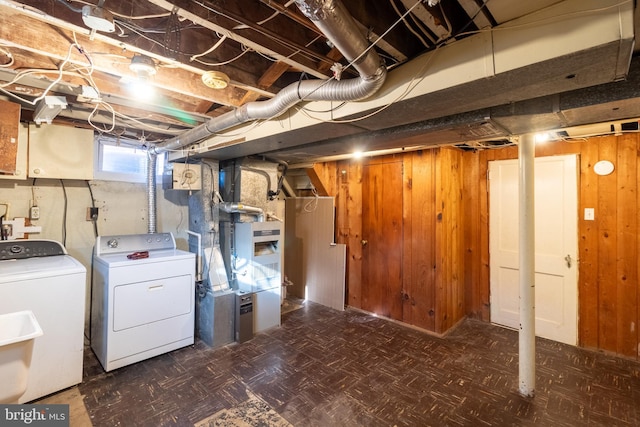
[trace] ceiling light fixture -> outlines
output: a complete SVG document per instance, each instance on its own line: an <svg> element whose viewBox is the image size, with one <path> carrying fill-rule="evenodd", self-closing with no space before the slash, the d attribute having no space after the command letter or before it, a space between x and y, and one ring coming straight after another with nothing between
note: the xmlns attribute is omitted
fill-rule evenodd
<svg viewBox="0 0 640 427"><path fill-rule="evenodd" d="M224 73L217 71L207 71L201 76L203 84L208 87L214 89L223 89L227 87L231 79Z"/></svg>
<svg viewBox="0 0 640 427"><path fill-rule="evenodd" d="M134 72L139 79L147 80L156 74L156 69L154 61L150 58L146 56L142 55L136 55L132 57L130 67L129 65L130 70Z"/></svg>
<svg viewBox="0 0 640 427"><path fill-rule="evenodd" d="M552 138L552 137L549 133L545 132L541 133L539 133L534 136L535 142L538 143L544 143L549 142Z"/></svg>
<svg viewBox="0 0 640 427"><path fill-rule="evenodd" d="M129 67L131 71L135 73L136 77L130 84L131 89L137 98L144 100L148 100L152 98L154 94L154 87L149 83L149 79L156 74L157 70L154 61L149 57L142 55L136 55L131 59L131 63Z"/></svg>

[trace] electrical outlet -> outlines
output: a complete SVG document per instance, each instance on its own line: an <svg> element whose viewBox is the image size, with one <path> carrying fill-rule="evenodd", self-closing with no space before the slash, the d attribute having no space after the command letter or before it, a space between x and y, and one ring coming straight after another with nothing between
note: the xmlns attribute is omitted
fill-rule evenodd
<svg viewBox="0 0 640 427"><path fill-rule="evenodd" d="M32 220L36 220L40 219L40 210L38 206L32 206L30 209L30 210L29 218Z"/></svg>
<svg viewBox="0 0 640 427"><path fill-rule="evenodd" d="M87 213L86 220L89 221L96 221L98 218L98 208L96 207L88 207L87 209Z"/></svg>

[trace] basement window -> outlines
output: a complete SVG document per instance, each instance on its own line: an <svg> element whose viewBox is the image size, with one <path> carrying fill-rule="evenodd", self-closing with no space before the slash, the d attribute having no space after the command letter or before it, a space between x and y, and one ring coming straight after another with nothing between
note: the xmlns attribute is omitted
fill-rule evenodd
<svg viewBox="0 0 640 427"><path fill-rule="evenodd" d="M131 182L134 183L142 183L146 182L147 156L147 150L131 143L120 141L118 142L100 137L95 139L96 143L96 162L95 166L94 179L98 180ZM164 170L165 154L157 155L156 174L156 178L160 183L162 171Z"/></svg>

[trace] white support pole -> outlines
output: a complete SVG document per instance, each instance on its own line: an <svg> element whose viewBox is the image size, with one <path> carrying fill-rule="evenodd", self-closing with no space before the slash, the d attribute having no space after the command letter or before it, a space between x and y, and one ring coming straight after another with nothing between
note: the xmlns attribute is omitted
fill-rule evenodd
<svg viewBox="0 0 640 427"><path fill-rule="evenodd" d="M519 308L520 318L519 341L519 391L523 396L533 397L535 390L535 225L534 178L535 138L533 133L521 136L518 147L519 165L519 273L520 293Z"/></svg>

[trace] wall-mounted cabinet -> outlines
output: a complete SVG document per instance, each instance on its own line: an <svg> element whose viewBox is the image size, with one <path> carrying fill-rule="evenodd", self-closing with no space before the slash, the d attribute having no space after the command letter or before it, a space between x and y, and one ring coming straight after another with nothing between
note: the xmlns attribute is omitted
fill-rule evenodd
<svg viewBox="0 0 640 427"><path fill-rule="evenodd" d="M17 162L19 131L20 105L6 101L0 99L0 174L6 177L14 178L18 168Z"/></svg>
<svg viewBox="0 0 640 427"><path fill-rule="evenodd" d="M20 123L18 127L18 132L17 149L15 156L15 171L12 173L4 173L0 174L0 179L21 180L25 180L27 177L27 163L28 141L28 124ZM7 156L12 156L14 155L4 151L0 147L0 156L4 157Z"/></svg>
<svg viewBox="0 0 640 427"><path fill-rule="evenodd" d="M81 129L56 125L41 125L29 124L29 161L28 178L44 178L67 179L89 180L93 179L94 152L93 135L93 129Z"/></svg>

